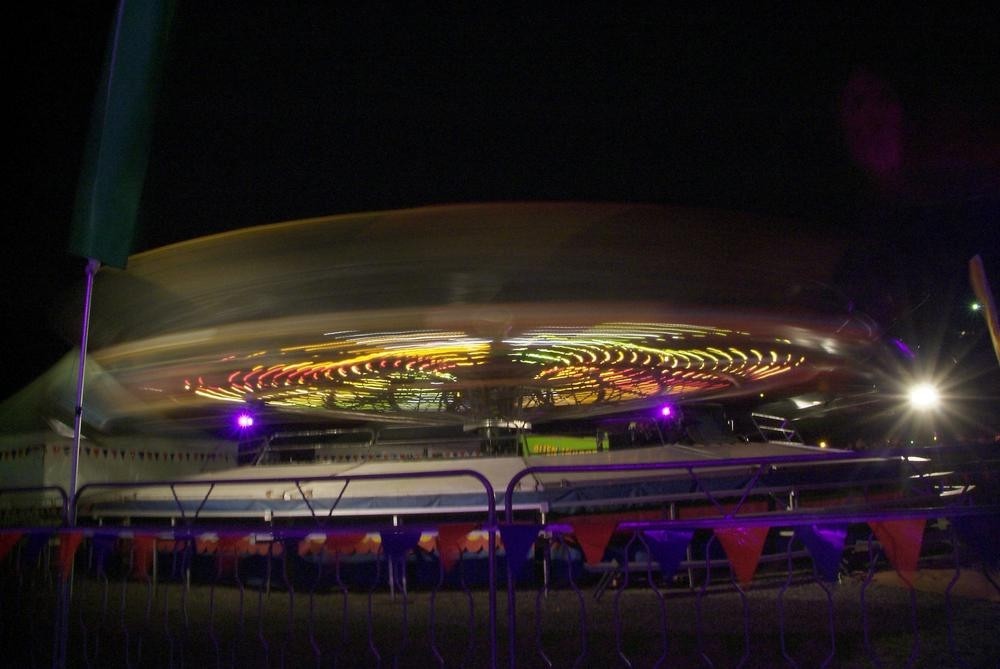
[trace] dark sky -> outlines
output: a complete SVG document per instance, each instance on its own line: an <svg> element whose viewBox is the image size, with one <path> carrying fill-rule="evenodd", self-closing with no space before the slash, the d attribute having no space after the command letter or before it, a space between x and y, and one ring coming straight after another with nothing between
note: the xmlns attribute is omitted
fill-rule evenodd
<svg viewBox="0 0 1000 669"><path fill-rule="evenodd" d="M421 5L417 12L374 3L363 11L339 9L339 3L184 3L178 7L165 61L136 251L213 232L311 216L442 203L507 200L567 200L648 202L743 210L799 218L804 234L819 228L840 230L864 247L854 287L875 312L883 306L872 264L886 270L916 304L933 291L942 302L966 300L963 262L978 251L995 267L1000 195L1000 68L996 38L1000 25L986 13L959 14L935 7L904 10L837 9L818 15L801 11L665 8L585 10L521 5L463 11ZM10 246L4 268L6 340L2 394L7 396L69 348L50 319L52 306L69 285L82 281L82 263L65 252L80 159L114 3L50 3L6 22L11 150L6 204ZM861 90L854 117L845 111L845 95ZM876 152L851 149L859 134Z"/></svg>

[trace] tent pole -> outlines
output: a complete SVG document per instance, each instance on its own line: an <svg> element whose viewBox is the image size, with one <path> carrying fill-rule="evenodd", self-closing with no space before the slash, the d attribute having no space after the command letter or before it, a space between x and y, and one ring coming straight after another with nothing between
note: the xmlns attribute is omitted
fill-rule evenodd
<svg viewBox="0 0 1000 669"><path fill-rule="evenodd" d="M101 265L100 260L89 258L85 269L86 277L86 286L84 299L81 338L74 408L74 432L71 456L69 486L67 491L68 495L68 523L71 527L76 525L76 500L83 412L83 401L86 359L87 354L92 295L95 276Z"/></svg>

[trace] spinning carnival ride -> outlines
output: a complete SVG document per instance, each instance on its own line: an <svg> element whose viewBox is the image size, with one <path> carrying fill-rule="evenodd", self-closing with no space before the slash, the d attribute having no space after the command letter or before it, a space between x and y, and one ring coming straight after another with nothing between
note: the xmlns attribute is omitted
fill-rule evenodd
<svg viewBox="0 0 1000 669"><path fill-rule="evenodd" d="M101 270L96 284L81 466L81 482L341 476L386 472L473 468L502 489L513 474L532 464L706 461L819 453L773 412L825 411L871 399L885 352L879 330L831 289L841 250L833 242L799 238L780 223L720 212L633 205L557 204L492 204L424 208L299 221L221 234L135 255L127 271ZM8 430L0 449L19 453L3 470L8 485L55 484L66 469L66 429L72 418L72 356L0 409ZM425 478L418 481L312 485L310 499L337 499L337 513L423 507L468 508L482 503L477 484ZM595 474L529 477L519 488L530 503L547 503L553 496L600 494L670 493L669 476ZM305 506L279 486L243 485L214 493L205 510L223 515L301 513ZM175 492L154 488L105 494L103 513L169 515Z"/></svg>

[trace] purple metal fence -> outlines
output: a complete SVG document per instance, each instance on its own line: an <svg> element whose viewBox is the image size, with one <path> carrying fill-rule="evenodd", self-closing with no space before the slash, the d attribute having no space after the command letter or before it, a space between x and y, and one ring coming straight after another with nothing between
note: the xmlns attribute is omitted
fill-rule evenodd
<svg viewBox="0 0 1000 669"><path fill-rule="evenodd" d="M451 518L424 514L401 524L333 518L322 501L307 499L299 479L268 479L297 485L310 514L282 523L208 521L181 505L175 492L192 481L101 485L105 488L166 485L178 501L180 525L45 527L29 524L0 530L0 640L9 666L241 666L695 666L993 666L1000 655L1000 590L995 577L1000 510L991 496L942 496L930 507L927 487L917 485L914 497L873 501L862 507L795 508L794 498L759 486L759 476L724 498L706 490L701 507L681 507L670 501L639 507L624 500L548 510L547 517L515 521L513 492L521 479L534 473L617 471L696 470L704 464L531 467L517 474L506 487L504 523L499 523L490 481L471 470L368 475L357 480L467 476L480 480L485 495L481 514L450 530ZM464 537L456 556L446 557L446 533ZM499 588L507 588L506 612L496 597ZM769 510L754 504L760 495L772 498Z"/></svg>
<svg viewBox="0 0 1000 669"><path fill-rule="evenodd" d="M761 472L775 464L799 463L798 456L767 459L713 462L711 466L747 465L752 474L744 487L721 496L701 484L697 471L706 469L705 461L640 465L535 466L521 471L508 483L504 519L512 525L511 493L528 475L612 471L621 473L659 470L687 472L710 517L678 518L672 503L658 520L645 519L623 499L611 519L619 547L592 559L578 524L557 521L538 526L547 562L560 562L560 567L545 566L546 573L564 571L560 634L544 643L542 601L551 601L556 591L547 579L536 593L531 637L519 631L518 619L525 611L516 602L526 594L508 565L508 666L535 662L547 666L594 666L609 662L623 666L715 666L724 659L723 666L821 666L870 662L876 666L912 666L918 661L935 666L979 666L1000 657L1000 642L980 635L960 647L953 592L971 564L980 564L982 577L976 581L984 601L964 602L975 615L963 622L987 628L1000 621L1000 591L989 567L1000 559L999 543L977 540L1000 533L1000 513L995 490L979 491L986 504L972 505L969 493L977 486L969 479L982 460L970 460L948 472L912 469L925 458L902 458L906 494L856 507L797 510L795 488L788 489L788 502L779 499L775 510L758 514L749 502L755 495L775 493L759 485ZM908 540L919 554L927 522L950 525L948 556L952 571L937 603L943 623L934 629L935 644L922 644L918 614L918 590L912 583L917 564ZM872 640L871 587L877 574L899 574L908 605L909 643L901 654L896 628L889 661L882 658ZM763 543L785 541L784 550L761 556L746 548L754 567L784 557L784 569L776 592L738 576L740 548L718 549L719 540L734 532L750 535L756 527ZM791 646L789 595L806 585L822 595L808 608L822 607L826 614L797 635L810 639L797 657ZM857 560L856 546L824 546L817 536L834 528L845 538L864 532L865 564L860 581L851 581L841 561ZM856 596L860 628L840 619L840 627L854 630L865 639L861 651L844 642L838 656L835 611L843 618L848 590ZM674 634L682 640L679 651L672 653L667 601L694 609L693 625ZM600 574L594 595L605 595L610 573L614 607L606 611L583 596L581 583ZM706 611L708 601L729 593L739 600L735 609ZM654 600L637 607L632 583L638 573ZM662 546L652 548L666 536L685 549L684 558L670 557ZM633 635L629 644L624 629L638 617L653 635ZM755 599L774 599L770 617L750 608ZM890 532L920 525L920 535L907 538ZM671 588L676 573L685 572L686 588ZM596 512L583 501L569 513ZM850 461L865 457L840 453L830 459ZM612 632L601 632L594 622L603 618ZM750 640L774 637L769 655L767 645ZM629 554L635 545L642 547L639 561ZM815 645L816 637L826 637L828 646ZM760 620L769 620L771 629L761 628ZM943 559L940 555L925 555L923 560ZM978 475L988 477L990 469L979 469ZM728 571L719 583L719 568ZM893 621L901 602L894 602ZM967 544L979 546L974 556ZM880 590L879 602L890 597ZM737 639L742 650L733 652ZM619 555L606 562L611 551Z"/></svg>

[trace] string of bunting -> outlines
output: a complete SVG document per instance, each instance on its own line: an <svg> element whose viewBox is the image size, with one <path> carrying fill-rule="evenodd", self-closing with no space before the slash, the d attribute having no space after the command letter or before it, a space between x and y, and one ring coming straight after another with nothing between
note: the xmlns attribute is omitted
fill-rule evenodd
<svg viewBox="0 0 1000 669"><path fill-rule="evenodd" d="M234 457L230 454L198 452L171 452L108 448L92 446L82 446L81 451L84 456L101 459L120 460L132 460L158 462L232 462ZM0 461L11 461L36 455L68 456L72 453L70 446L36 444L24 447L6 450L0 450Z"/></svg>
<svg viewBox="0 0 1000 669"><path fill-rule="evenodd" d="M300 557L325 559L345 555L374 555L384 551L396 560L415 548L439 555L445 570L451 570L464 553L484 553L488 548L490 535L475 523L444 523L434 533L404 527L382 532L313 534L291 542ZM192 546L197 554L217 556L231 568L237 559L256 555L280 558L286 548L281 541L256 540L255 536L236 533L222 536L206 534L193 539L174 539L142 534L127 538L104 532L90 538L100 570L111 553L124 556L134 578L148 579L154 555L187 550ZM55 545L54 561L62 578L67 577L75 555L85 536L82 531L41 530L32 532L0 531L0 562L21 544L20 559L28 563L37 562L47 546ZM917 569L926 520L904 519L868 522L890 565L910 584ZM570 517L562 521L569 525L585 561L593 566L604 558L620 523L657 520L657 512L635 512L627 514L608 514ZM836 580L847 534L846 523L797 526L793 536L812 556L818 576L829 581ZM713 530L728 557L736 580L746 587L753 580L769 526L717 528ZM651 529L640 532L644 544L666 577L671 576L685 557L693 535L693 531ZM536 523L500 524L497 547L503 550L514 578L520 577L544 526ZM1000 517L960 519L955 523L965 540L998 530ZM989 563L997 563L999 550L994 534L988 541L971 542ZM719 514L702 509L689 512L694 517Z"/></svg>
<svg viewBox="0 0 1000 669"><path fill-rule="evenodd" d="M873 521L869 523L890 565L908 581L917 570L925 523L925 519L903 519L887 521ZM735 578L743 587L750 584L756 572L770 527L763 525L742 527L720 527L713 530L729 561ZM628 514L605 514L598 516L580 516L567 518L563 521L570 526L586 563L593 566L605 559L619 522L651 520L647 511ZM796 527L794 537L804 546L813 559L819 577L828 581L836 581L847 533L847 525L828 524ZM645 530L642 534L651 553L665 575L672 575L684 557L693 532L666 530ZM680 512L681 518L719 517L733 512L733 505L688 507ZM519 528L535 539L538 525L502 526L501 533L505 541ZM743 505L738 511L753 513L766 511L766 502L752 501ZM520 550L513 556L509 555L508 560L521 559ZM983 554L993 553L988 548Z"/></svg>

